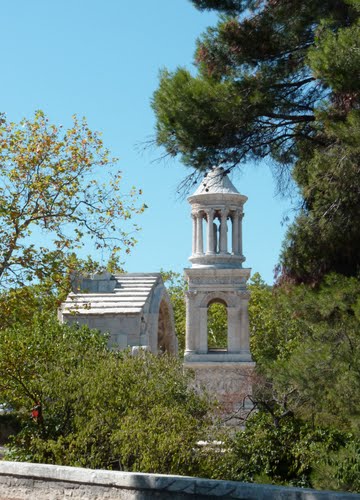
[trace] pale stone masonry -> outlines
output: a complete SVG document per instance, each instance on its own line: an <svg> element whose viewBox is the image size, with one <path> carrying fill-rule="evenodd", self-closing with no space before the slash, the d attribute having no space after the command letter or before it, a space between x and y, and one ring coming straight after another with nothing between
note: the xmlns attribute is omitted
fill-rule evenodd
<svg viewBox="0 0 360 500"><path fill-rule="evenodd" d="M177 341L175 330L172 306L160 273L131 273L112 276L109 272L90 278L79 278L73 282L73 291L59 309L59 319L63 322L85 324L90 327L110 334L110 346L119 349L131 348L135 351L142 347L154 353L166 352L177 355Z"/></svg>
<svg viewBox="0 0 360 500"><path fill-rule="evenodd" d="M193 241L192 254L189 259L194 267L239 268L245 260L242 251L242 233L243 205L247 201L247 197L239 193L231 182L222 168L215 167L206 175L197 190L187 199L192 206L193 232ZM206 222L206 239L203 234L204 224ZM228 235L230 226L231 224L231 234Z"/></svg>
<svg viewBox="0 0 360 500"><path fill-rule="evenodd" d="M78 500L148 500L152 499L175 500L210 500L215 498L245 500L360 500L360 494L325 491L319 491L308 489L205 479L182 476L95 470L53 465L9 462L0 462L0 500L61 500L65 499Z"/></svg>
<svg viewBox="0 0 360 500"><path fill-rule="evenodd" d="M251 395L251 381L254 364L251 357L249 342L249 329L248 308L249 294L246 284L252 270L241 267L244 261L242 235L243 206L247 200L246 196L240 194L231 182L223 168L215 166L204 178L197 190L188 199L192 209L191 214L193 219L192 254L189 259L193 267L184 270L188 286L186 297L186 346L184 360L185 367L195 370L197 383L205 388L225 405L226 412L236 411L247 395ZM227 317L227 349L210 349L208 345L208 308L214 301L226 305Z"/></svg>

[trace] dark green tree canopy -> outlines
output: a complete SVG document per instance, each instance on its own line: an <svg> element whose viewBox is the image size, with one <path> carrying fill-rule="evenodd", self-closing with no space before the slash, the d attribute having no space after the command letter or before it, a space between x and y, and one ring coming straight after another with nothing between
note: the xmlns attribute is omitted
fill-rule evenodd
<svg viewBox="0 0 360 500"><path fill-rule="evenodd" d="M197 69L196 75L183 68L162 72L158 90L154 94L153 105L157 118L157 143L173 156L179 155L184 163L195 168L196 174L220 162L230 169L251 159L270 158L277 166L278 181L286 186L291 172L298 186L303 202L297 218L289 229L280 260L281 279L297 282L318 283L326 273L333 271L354 276L360 270L360 202L358 189L360 128L360 5L358 0L261 0L257 1L215 0L193 0L193 5L201 10L214 9L221 14L217 26L209 28L198 41L195 58ZM183 185L189 188L195 174L191 174Z"/></svg>
<svg viewBox="0 0 360 500"><path fill-rule="evenodd" d="M215 9L224 12L228 14L237 14L241 10L244 3L250 3L242 0L225 0L221 1L217 0L192 0L192 3L200 10L208 10Z"/></svg>
<svg viewBox="0 0 360 500"><path fill-rule="evenodd" d="M221 17L216 27L210 27L198 42L195 57L198 69L197 77L181 67L174 72L163 71L159 88L154 96L153 105L157 118L157 143L165 147L170 155L181 155L184 162L200 170L220 162L233 166L251 157L262 158L269 155L282 164L292 164L299 154L296 143L305 140L323 145L327 141L319 131L316 111L325 101L338 108L355 106L358 100L354 92L353 78L339 78L341 84L336 88L331 88L333 72L338 73L340 61L330 61L327 46L337 33L343 38L343 45L349 43L347 29L355 30L359 12L349 3L337 0L277 1L216 1L194 0L194 5L201 9L214 9L229 14Z"/></svg>

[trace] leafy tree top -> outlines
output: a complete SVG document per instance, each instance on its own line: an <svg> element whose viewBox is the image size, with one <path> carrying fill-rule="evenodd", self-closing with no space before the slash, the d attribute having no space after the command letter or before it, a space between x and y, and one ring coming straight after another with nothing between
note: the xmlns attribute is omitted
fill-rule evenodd
<svg viewBox="0 0 360 500"><path fill-rule="evenodd" d="M0 129L0 286L15 286L37 279L43 279L62 270L61 264L71 252L92 241L97 249L110 249L115 252L124 249L127 253L136 240L124 230L124 223L136 213L141 213L146 206L137 203L137 196L142 193L134 188L126 195L121 194L121 172L115 168L116 159L110 157L109 151L104 147L100 135L90 130L85 120L74 119L72 128L66 130L51 124L40 110L32 120L23 119L19 124L9 122L2 116ZM36 246L31 235L33 231L43 240ZM132 231L138 230L136 224L132 224Z"/></svg>

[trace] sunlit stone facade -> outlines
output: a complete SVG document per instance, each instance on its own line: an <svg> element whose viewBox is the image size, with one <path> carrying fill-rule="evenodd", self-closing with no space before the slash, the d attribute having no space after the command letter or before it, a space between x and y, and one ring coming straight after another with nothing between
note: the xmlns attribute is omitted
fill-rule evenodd
<svg viewBox="0 0 360 500"><path fill-rule="evenodd" d="M243 207L248 198L239 193L229 179L223 168L215 166L204 178L195 193L188 198L191 208L193 222L192 239L192 254L189 259L192 264L191 268L185 269L185 275L188 285L186 297L186 331L185 366L195 370L197 380L217 396L227 407L228 411L236 410L246 396L251 394L251 376L254 365L251 356L249 344L249 328L248 309L249 293L246 285L251 270L243 267L244 260L242 238ZM210 349L208 341L208 308L214 301L225 305L227 313L227 348Z"/></svg>

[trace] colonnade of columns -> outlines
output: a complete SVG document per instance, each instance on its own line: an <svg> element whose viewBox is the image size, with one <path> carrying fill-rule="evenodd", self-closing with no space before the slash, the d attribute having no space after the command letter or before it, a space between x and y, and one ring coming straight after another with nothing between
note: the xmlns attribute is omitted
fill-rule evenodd
<svg viewBox="0 0 360 500"><path fill-rule="evenodd" d="M235 255L242 255L242 222L243 214L240 209L218 209L211 208L207 209L202 209L196 212L192 212L193 226L192 255L210 255L231 253ZM228 220L232 221L231 249L228 249ZM207 222L206 229L206 252L204 252L203 222L204 218ZM220 221L219 228L214 221L218 219Z"/></svg>

